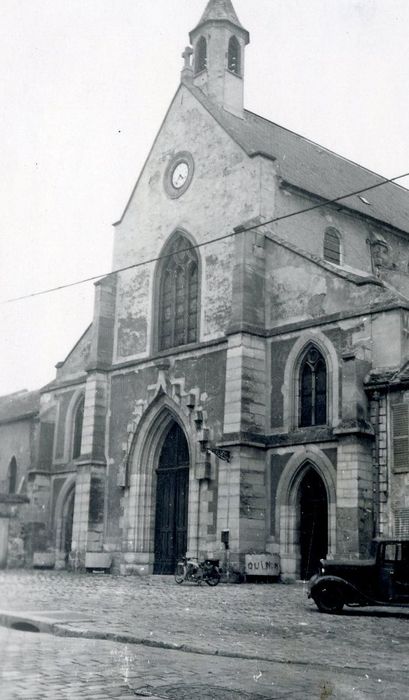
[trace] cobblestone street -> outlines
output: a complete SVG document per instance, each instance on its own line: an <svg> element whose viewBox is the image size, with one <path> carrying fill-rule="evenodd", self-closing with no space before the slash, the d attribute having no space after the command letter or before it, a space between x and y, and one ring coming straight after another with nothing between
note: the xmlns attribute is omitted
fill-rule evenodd
<svg viewBox="0 0 409 700"><path fill-rule="evenodd" d="M134 697L193 698L285 698L406 698L409 679L409 611L391 610L348 610L340 616L321 615L307 598L303 585L221 585L213 589L206 586L178 585L169 577L125 578L101 575L78 575L62 572L9 571L0 573L1 618L4 624L8 613L34 623L54 634L35 634L0 628L1 678L0 698L93 698Z"/></svg>

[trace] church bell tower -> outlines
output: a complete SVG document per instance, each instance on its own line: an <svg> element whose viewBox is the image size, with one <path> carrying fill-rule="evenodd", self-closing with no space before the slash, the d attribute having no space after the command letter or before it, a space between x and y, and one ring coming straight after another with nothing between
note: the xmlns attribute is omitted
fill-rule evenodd
<svg viewBox="0 0 409 700"><path fill-rule="evenodd" d="M242 27L233 6L231 0L209 0L205 10L198 24L190 33L190 39L193 49L193 84L201 89L216 104L239 117L243 118L243 92L245 48L249 41L249 32Z"/></svg>

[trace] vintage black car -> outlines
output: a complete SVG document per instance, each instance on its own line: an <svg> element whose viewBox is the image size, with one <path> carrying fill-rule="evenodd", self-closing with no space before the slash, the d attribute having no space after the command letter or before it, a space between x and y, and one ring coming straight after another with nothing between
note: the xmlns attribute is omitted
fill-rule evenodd
<svg viewBox="0 0 409 700"><path fill-rule="evenodd" d="M409 540L385 539L377 539L373 541L373 558L366 560L321 560L321 570L310 579L308 597L312 598L321 612L332 613L339 613L345 605L350 606L396 605L409 607Z"/></svg>

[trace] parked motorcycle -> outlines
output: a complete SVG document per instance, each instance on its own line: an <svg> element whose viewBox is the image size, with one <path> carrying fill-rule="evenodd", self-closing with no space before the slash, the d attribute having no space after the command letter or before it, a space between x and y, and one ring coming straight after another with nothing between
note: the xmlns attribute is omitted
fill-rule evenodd
<svg viewBox="0 0 409 700"><path fill-rule="evenodd" d="M206 560L199 562L194 558L183 557L182 559L177 562L175 573L175 580L179 585L185 581L193 582L200 584L204 581L210 586L215 586L219 583L221 576L221 570L219 567L219 560L206 559Z"/></svg>

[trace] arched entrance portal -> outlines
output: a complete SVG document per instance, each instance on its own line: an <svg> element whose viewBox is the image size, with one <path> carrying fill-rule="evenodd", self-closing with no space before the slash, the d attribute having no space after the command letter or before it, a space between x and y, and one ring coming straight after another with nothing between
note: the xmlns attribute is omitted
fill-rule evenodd
<svg viewBox="0 0 409 700"><path fill-rule="evenodd" d="M175 565L178 558L185 555L187 548L189 471L190 460L188 446L184 433L178 424L174 422L167 434L160 454L157 471L156 507L155 528L154 563L154 574L172 574L175 569Z"/></svg>
<svg viewBox="0 0 409 700"><path fill-rule="evenodd" d="M328 500L325 485L322 479L313 467L309 466L306 471L299 486L299 535L300 557L300 575L303 580L309 579L318 569L320 559L326 557L328 548Z"/></svg>

